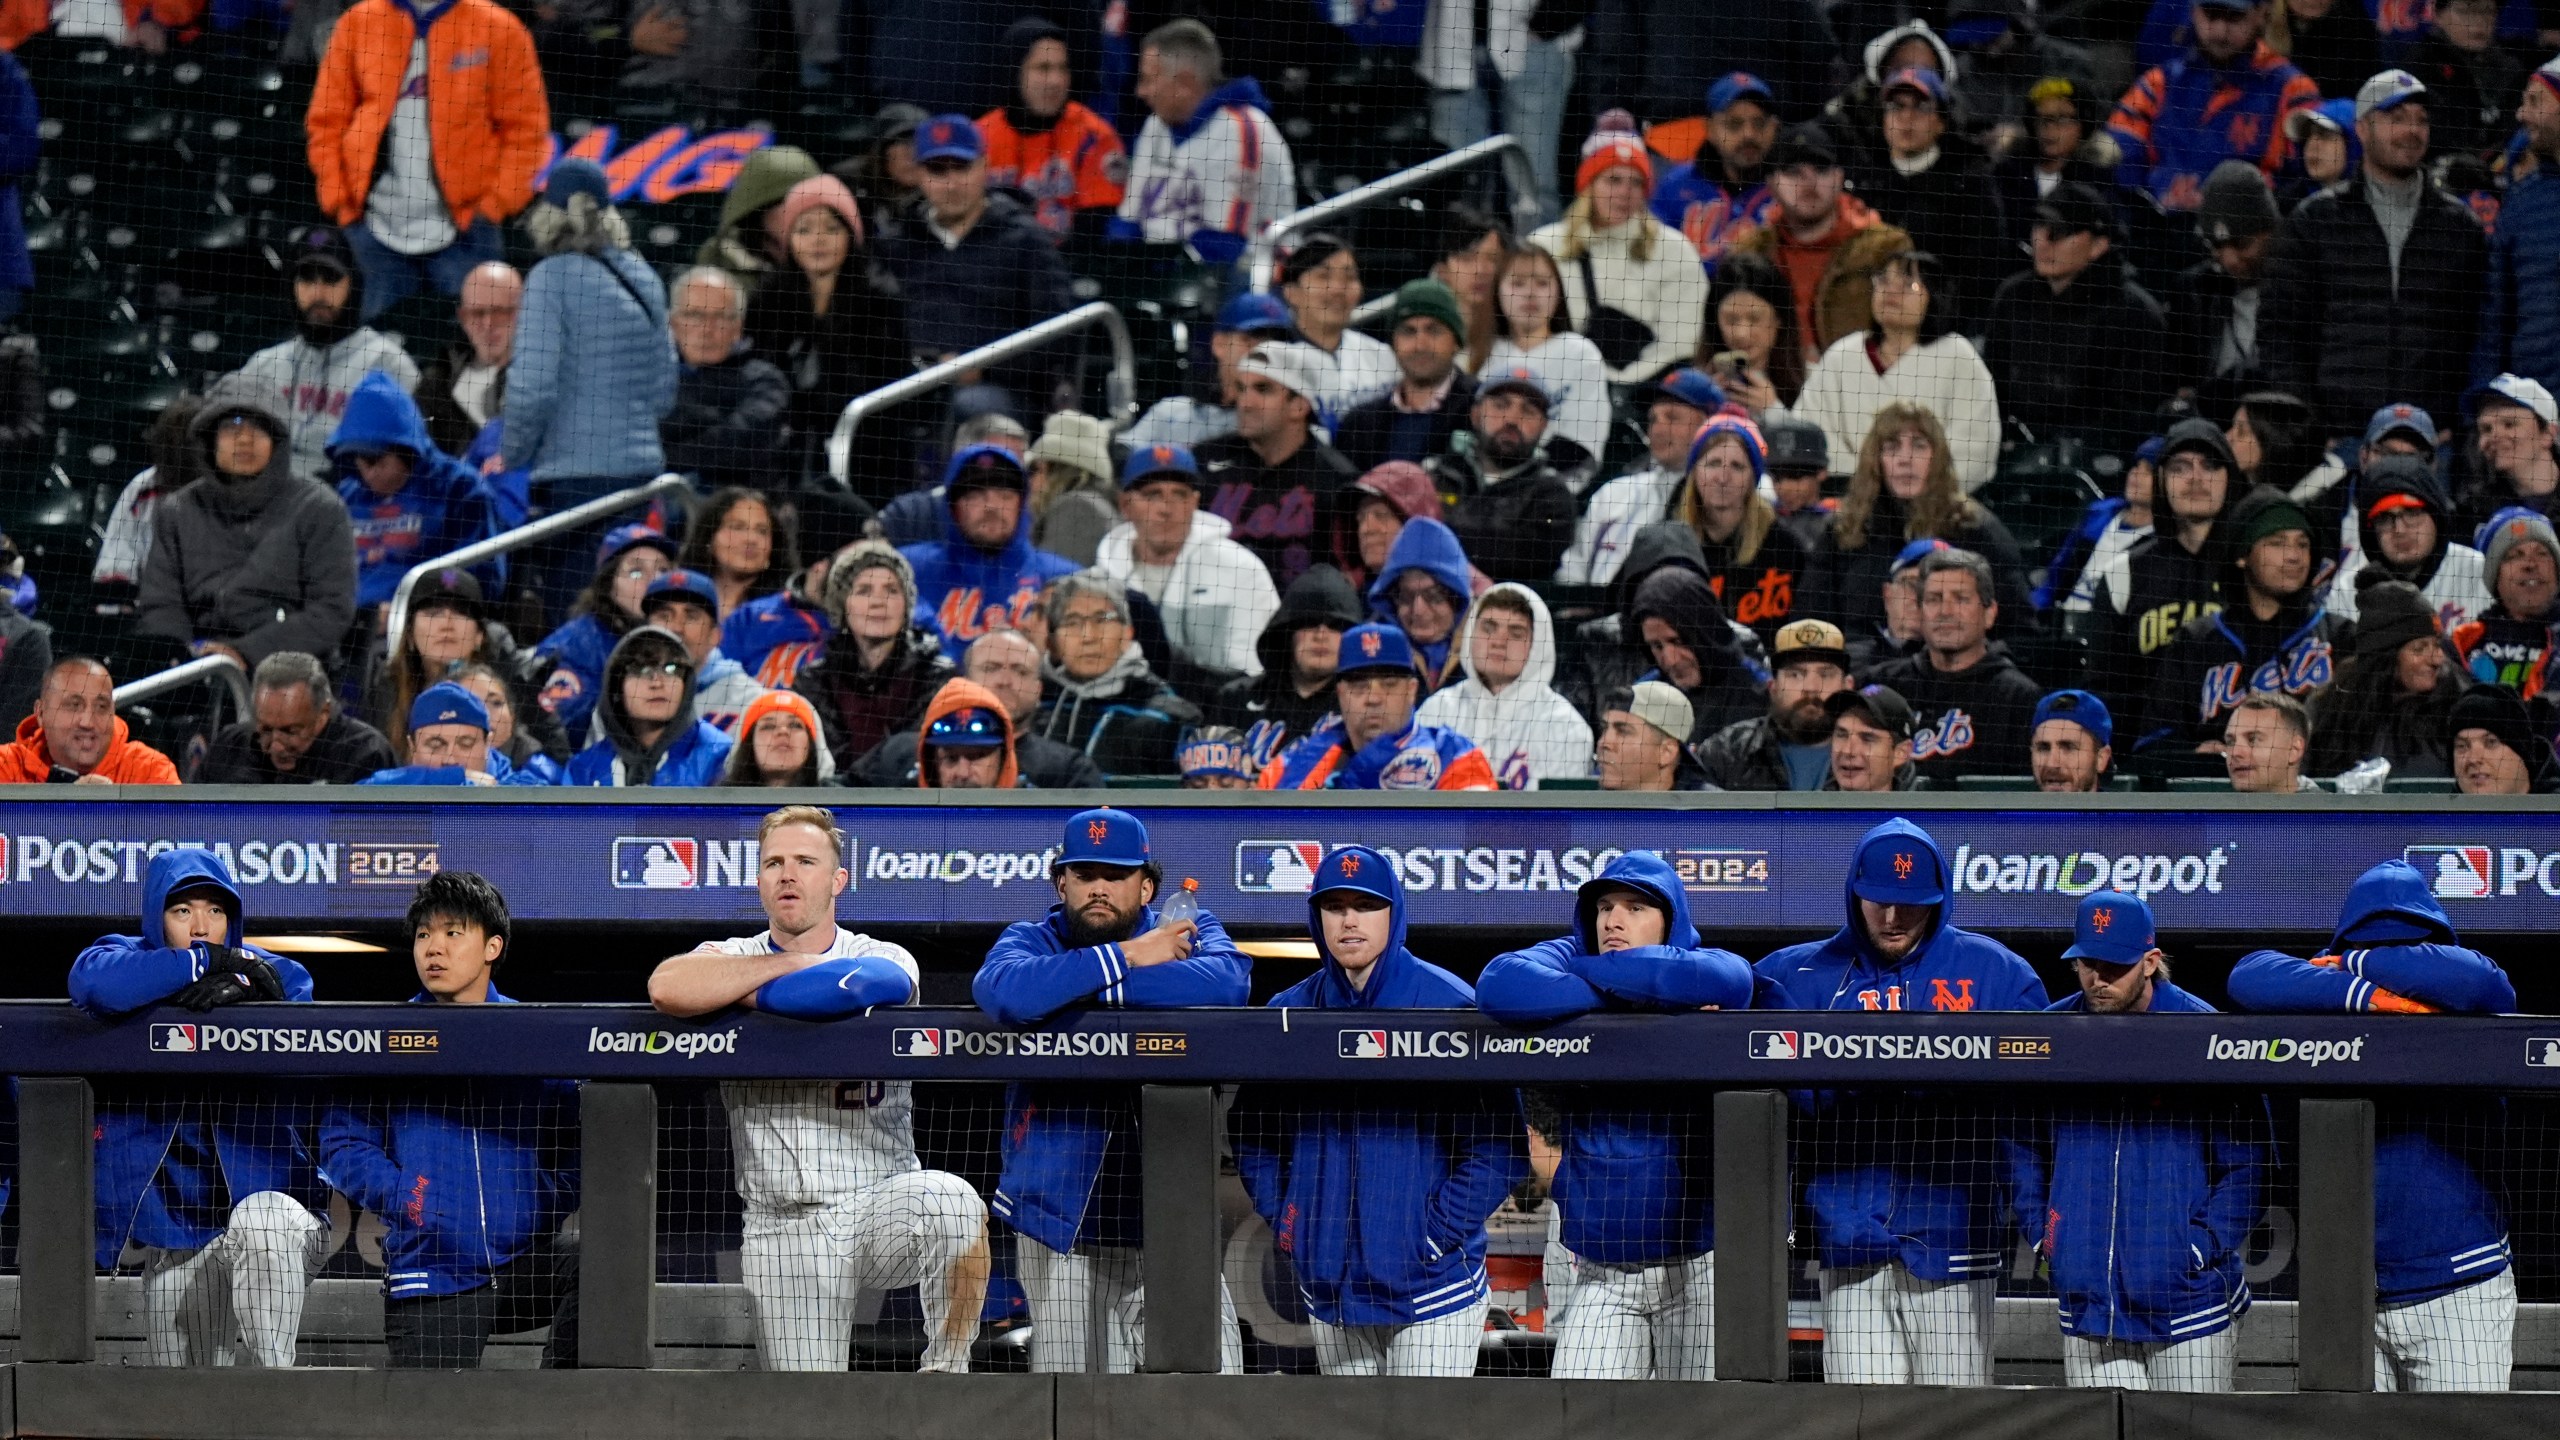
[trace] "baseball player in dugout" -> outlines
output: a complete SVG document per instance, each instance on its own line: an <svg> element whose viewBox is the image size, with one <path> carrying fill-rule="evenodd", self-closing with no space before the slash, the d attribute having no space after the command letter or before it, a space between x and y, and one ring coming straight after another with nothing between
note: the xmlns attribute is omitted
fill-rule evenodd
<svg viewBox="0 0 2560 1440"><path fill-rule="evenodd" d="M741 1269L754 1309L760 1357L767 1370L845 1370L858 1295L918 1285L928 1339L921 1370L965 1373L988 1282L985 1206L965 1179L921 1167L913 1142L911 1085L905 1081L723 1081L743 1219ZM788 805L765 816L759 831L758 897L770 927L757 935L713 942L661 962L648 981L651 1000L665 1014L691 1018L738 1006L812 1022L842 1019L877 1006L915 1004L919 970L906 949L840 928L833 911L850 878L844 864L845 837L827 809Z"/></svg>
<svg viewBox="0 0 2560 1440"><path fill-rule="evenodd" d="M2265 1180L2274 1163L2271 1116L2264 1098L2136 1088L2065 1100L2021 1137L2013 1179L2019 1226L2048 1264L2058 1305L2067 1385L2226 1393L2234 1387L2238 1318L2250 1305L2243 1243L2260 1218ZM2079 990L2050 1007L2053 1011L2125 1016L2213 1012L2214 1007L2171 982L2148 904L2130 895L2101 892L2080 901L2068 950Z"/></svg>
<svg viewBox="0 0 2560 1440"><path fill-rule="evenodd" d="M1672 1100L1635 1109L1627 1092L1603 1087L1559 1087L1546 1093L1562 1124L1554 1190L1575 1278L1573 1299L1555 1330L1554 1379L1713 1379L1713 1101ZM1509 1024L1545 1024L1602 1009L1662 1013L1751 1008L1757 981L1748 961L1730 951L1702 946L1676 871L1654 851L1623 854L1578 889L1572 933L1489 961L1479 979L1478 1007Z"/></svg>
<svg viewBox="0 0 2560 1440"><path fill-rule="evenodd" d="M1995 1283L2011 1238L2000 1150L1973 1103L1894 1091L1838 1091L1798 1097L1811 1108L1796 1153L1821 1265L1825 1380L1834 1383L1981 1385L1989 1383ZM1946 860L1933 838L1899 816L1869 830L1854 851L1844 886L1846 924L1827 940L1783 948L1760 961L1758 974L1785 992L1789 1008L1812 1010L2042 1011L2050 1000L2029 964L1998 941L1956 927Z"/></svg>
<svg viewBox="0 0 2560 1440"><path fill-rule="evenodd" d="M2375 1386L2378 1391L2502 1391L2509 1388L2517 1300L2501 1184L2499 1100L2459 1100L2450 1093L2409 1092L2408 1100L2375 1099L2374 1165L2377 1296ZM2366 870L2349 889L2336 931L2322 953L2307 960L2270 949L2252 952L2233 967L2227 994L2241 1010L2272 1013L2499 1014L2516 1008L2514 986L2495 959L2464 946L2426 877L2404 861L2392 860Z"/></svg>
<svg viewBox="0 0 2560 1440"><path fill-rule="evenodd" d="M292 1367L308 1283L327 1253L326 1191L314 1168L314 1097L294 1082L262 1081L203 1085L100 1079L96 1083L96 1263L111 1271L130 1240L145 1254L142 1282L150 1364ZM140 935L104 935L76 959L67 982L72 1003L103 1021L159 1005L205 1012L243 1002L310 1001L313 980L300 963L244 942L247 919L238 884L222 859L207 849L175 849L153 856L145 875Z"/></svg>
<svg viewBox="0 0 2560 1440"><path fill-rule="evenodd" d="M1033 1371L1134 1373L1145 1339L1137 1084L1041 1080L1014 1083L1007 1093L1002 1176L991 1206L1016 1232L1018 1269L1033 1321ZM1070 816L1051 873L1058 900L1041 919L1009 924L976 973L972 991L979 1006L1005 1025L1035 1024L1073 1006L1148 1009L1246 1005L1252 961L1237 949L1216 917L1202 909L1194 920L1164 917L1155 904L1165 880L1142 821L1125 811L1101 807ZM1242 1371L1241 1335L1222 1279L1221 1369L1231 1375Z"/></svg>
<svg viewBox="0 0 2560 1440"><path fill-rule="evenodd" d="M1311 1320L1320 1369L1327 1375L1466 1376L1474 1374L1490 1298L1485 1267L1486 1222L1528 1170L1515 1098L1500 1087L1375 1083L1335 1085L1243 1085L1229 1121L1238 1173L1255 1209L1272 1229L1275 1247L1289 1257ZM1324 963L1315 975L1272 998L1272 1007L1340 1010L1338 1024L1363 1025L1369 1010L1472 1010L1475 994L1463 980L1407 951L1404 891L1391 863L1375 849L1354 845L1335 851L1318 866L1309 900L1310 930ZM1349 1054L1383 1053L1388 1032L1343 1028L1339 1042Z"/></svg>

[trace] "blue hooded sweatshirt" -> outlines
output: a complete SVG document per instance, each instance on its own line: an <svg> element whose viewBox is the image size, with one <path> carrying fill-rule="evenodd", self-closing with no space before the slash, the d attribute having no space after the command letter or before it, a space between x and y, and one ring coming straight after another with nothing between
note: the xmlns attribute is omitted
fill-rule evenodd
<svg viewBox="0 0 2560 1440"><path fill-rule="evenodd" d="M823 661L832 626L825 614L788 587L739 605L722 623L718 651L731 658L758 682L768 688L790 688L802 671Z"/></svg>
<svg viewBox="0 0 2560 1440"><path fill-rule="evenodd" d="M972 543L962 533L951 507L950 483L980 450L994 447L971 446L957 453L945 470L942 504L944 539L905 546L899 551L913 571L917 597L916 622L940 637L945 655L957 664L970 643L993 629L1015 628L1049 582L1081 569L1073 560L1034 548L1031 539L1032 507L1026 497L1014 535L1002 550L989 552Z"/></svg>
<svg viewBox="0 0 2560 1440"><path fill-rule="evenodd" d="M2349 888L2338 928L2323 955L2307 960L2272 950L2253 951L2234 967L2225 989L2237 1009L2276 1013L2403 1013L2422 1010L2489 1015L2513 1010L2514 987L2495 960L2461 945L2455 928L2420 871L2397 859L2371 867ZM2499 1174L2503 1128L2499 1102L2426 1097L2408 1101L2378 1100L2375 1121L2376 1261L2379 1300L2385 1307L2417 1303L2494 1277L2509 1267L2510 1253Z"/></svg>
<svg viewBox="0 0 2560 1440"><path fill-rule="evenodd" d="M538 753L522 768L515 766L502 751L491 749L487 754L487 772L501 786L518 787L563 784L564 773L554 761ZM469 782L463 767L410 765L378 771L357 783L361 785L413 785L466 786Z"/></svg>
<svg viewBox="0 0 2560 1440"><path fill-rule="evenodd" d="M337 492L352 518L357 553L359 606L387 605L407 570L497 533L497 507L478 475L434 446L417 405L392 377L378 370L365 376L350 393L342 416L328 443ZM400 492L384 497L369 490L354 470L352 452L403 449L413 456L410 478ZM503 563L494 561L473 569L485 593L496 594L506 578Z"/></svg>
<svg viewBox="0 0 2560 1440"><path fill-rule="evenodd" d="M1758 981L1747 961L1728 951L1702 946L1675 871L1654 851L1631 851L1619 857L1578 891L1574 932L1534 947L1497 956L1485 966L1477 988L1479 1008L1505 1022L1525 1024L1568 1019L1600 1008L1668 1013L1753 1008L1755 987L1782 1004L1777 988ZM1562 1215L1562 1242L1579 1258L1612 1265L1651 1265L1714 1249L1712 1097L1678 1098L1678 1087L1666 1087L1665 1101L1631 1109L1622 1088L1573 1086L1543 1092L1562 1114L1555 1196ZM1668 912L1667 944L1600 953L1596 935L1596 907L1603 892L1618 888L1636 889Z"/></svg>
<svg viewBox="0 0 2560 1440"><path fill-rule="evenodd" d="M1462 632L1472 596L1470 564L1456 535L1442 522L1426 518L1408 521L1392 545L1386 561L1367 593L1373 619L1382 624L1399 625L1392 602L1397 582L1405 572L1421 569L1456 598L1451 633L1428 645L1407 633L1427 672L1426 694L1440 685L1450 672L1452 644Z"/></svg>
<svg viewBox="0 0 2560 1440"><path fill-rule="evenodd" d="M96 1261L111 1268L128 1240L148 1246L183 1250L207 1245L224 1232L233 1205L255 1193L280 1191L319 1215L326 1212L326 1192L313 1168L312 1101L297 1086L239 1081L214 1085L143 1080L101 1081L98 1085L95 1159ZM167 897L190 886L215 888L228 900L232 944L248 924L238 885L219 856L203 849L177 849L152 857L144 882L139 935L107 935L83 951L69 972L68 991L73 1004L106 1022L161 1003L205 974L212 956L204 945L177 950L161 943ZM313 999L311 975L293 959L249 947L273 965L292 1002ZM226 1010L201 1024L242 1023Z"/></svg>
<svg viewBox="0 0 2560 1440"><path fill-rule="evenodd" d="M577 1088L571 1081L475 1077L426 1085L376 1084L329 1105L320 1132L322 1174L331 1186L384 1221L385 1297L394 1302L465 1293L490 1285L498 1271L554 1232L578 1203ZM487 1004L515 1003L491 985ZM433 1004L433 996L421 991L410 1003Z"/></svg>
<svg viewBox="0 0 2560 1440"><path fill-rule="evenodd" d="M2136 1086L2112 1097L2062 1103L2015 1149L2014 1201L2020 1228L2049 1258L2063 1333L2088 1339L2148 1343L2182 1342L2224 1330L2249 1308L2243 1243L2261 1214L2264 1181L2274 1162L2269 1111L2261 1096L2200 1097ZM2213 1006L2162 979L2154 987L2150 1013L2213 1013ZM2049 1007L2055 1013L2080 1013L2086 1006L2077 992Z"/></svg>
<svg viewBox="0 0 2560 1440"><path fill-rule="evenodd" d="M1065 1253L1080 1244L1129 1246L1142 1243L1138 1133L1139 1086L1131 1083L1016 1082L1007 1089L1002 1175L989 1207L1017 1231L1054 1251ZM1132 969L1118 944L1075 945L1062 906L1053 904L1041 920L1011 923L992 947L972 982L977 1005L1003 1025L1034 1025L1075 1006L1158 1010L1248 1004L1252 961L1237 949L1215 916L1203 909L1191 954L1185 960ZM1144 934L1159 925L1159 911L1145 907L1132 934Z"/></svg>
<svg viewBox="0 0 2560 1440"><path fill-rule="evenodd" d="M1520 1123L1513 1098L1498 1088L1369 1083L1328 1086L1244 1086L1229 1121L1242 1183L1292 1265L1309 1313L1329 1326L1403 1325L1467 1310L1486 1299L1485 1223L1526 1170ZM1472 1008L1474 995L1463 980L1407 951L1405 898L1390 861L1373 849L1354 845L1327 857L1309 900L1310 929L1325 963L1315 975L1273 998L1272 1007L1357 1011L1359 1025L1432 1024L1431 1016L1401 1017L1366 1012ZM1346 887L1376 891L1391 905L1390 940L1361 987L1355 987L1324 944L1318 897ZM1361 1031L1344 1031L1346 1045L1363 1043Z"/></svg>
<svg viewBox="0 0 2560 1440"><path fill-rule="evenodd" d="M2000 1151L1976 1101L1949 1103L1920 1092L1851 1091L1814 1096L1797 1158L1814 1218L1819 1261L1828 1268L1900 1263L1915 1277L1933 1282L1994 1277L2009 1243ZM1949 872L1941 849L1921 827L1897 816L1862 836L1842 886L1848 922L1829 939L1780 949L1761 961L1756 972L1785 991L1791 1008L1806 1010L2043 1011L2051 1001L2030 965L2004 945L1954 925L1952 889L1940 904L1932 931L1897 963L1880 956L1865 928L1852 883L1870 849L1917 845L1933 860L1942 883Z"/></svg>

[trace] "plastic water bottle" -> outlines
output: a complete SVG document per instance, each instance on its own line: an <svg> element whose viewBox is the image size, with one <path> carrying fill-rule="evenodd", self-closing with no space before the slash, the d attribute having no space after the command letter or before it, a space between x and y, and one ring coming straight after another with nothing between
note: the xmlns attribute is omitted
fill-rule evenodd
<svg viewBox="0 0 2560 1440"><path fill-rule="evenodd" d="M1194 878L1186 878L1179 889L1161 907L1160 918L1163 925L1189 924L1196 928L1201 913L1198 895L1199 882Z"/></svg>
<svg viewBox="0 0 2560 1440"><path fill-rule="evenodd" d="M2388 758L2376 756L2363 762L2336 777L2333 783L2337 794L2377 794L2385 792L2392 767Z"/></svg>

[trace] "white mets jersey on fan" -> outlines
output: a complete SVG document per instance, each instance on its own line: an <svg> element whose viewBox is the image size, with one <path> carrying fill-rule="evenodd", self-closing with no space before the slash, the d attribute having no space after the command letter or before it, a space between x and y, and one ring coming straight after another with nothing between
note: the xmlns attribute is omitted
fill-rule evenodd
<svg viewBox="0 0 2560 1440"><path fill-rule="evenodd" d="M888 1177L920 1169L913 1142L911 1084L903 1081L830 1080L723 1081L722 1094L730 1125L737 1192L749 1209L778 1210L829 1204L852 1195ZM893 962L917 983L918 965L905 948L838 927L826 958L881 957ZM708 948L739 956L776 953L769 932L711 943Z"/></svg>

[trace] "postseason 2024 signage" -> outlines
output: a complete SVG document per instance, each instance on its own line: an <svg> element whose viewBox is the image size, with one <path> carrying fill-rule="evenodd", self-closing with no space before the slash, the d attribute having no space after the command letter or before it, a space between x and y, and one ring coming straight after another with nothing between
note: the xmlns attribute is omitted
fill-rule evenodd
<svg viewBox="0 0 2560 1440"><path fill-rule="evenodd" d="M260 926L397 918L418 880L447 867L495 876L521 918L752 923L760 805L636 800L621 792L469 802L327 797L249 798L232 791L137 800L12 799L0 808L0 915L132 921L150 855L175 846L209 846L228 861ZM1381 848L1399 868L1415 924L1554 928L1567 921L1570 892L1626 849L1653 849L1672 862L1702 928L1827 930L1841 921L1844 871L1858 838L1890 810L1773 807L1769 797L1735 797L1732 808L1646 809L1380 799L1362 808L1255 798L1231 805L1157 804L1139 791L1112 797L1148 821L1156 856L1173 878L1196 878L1209 908L1233 925L1304 926L1311 878L1329 849L1356 842ZM2541 933L2560 923L2560 814L2382 809L1910 809L1948 855L1959 921L1980 927L2066 929L2079 896L2104 889L2143 895L2171 932L2326 933L2354 876L2383 858L2417 865L2458 925L2482 932ZM835 807L850 842L845 918L871 925L988 925L1039 915L1053 897L1046 877L1069 805L847 804Z"/></svg>

